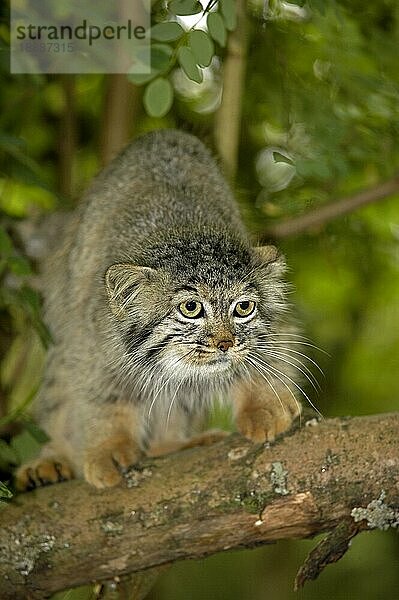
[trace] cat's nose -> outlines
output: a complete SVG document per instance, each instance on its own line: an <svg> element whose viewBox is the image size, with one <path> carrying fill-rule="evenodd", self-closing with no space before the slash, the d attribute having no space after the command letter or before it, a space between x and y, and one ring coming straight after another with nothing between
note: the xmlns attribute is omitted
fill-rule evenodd
<svg viewBox="0 0 399 600"><path fill-rule="evenodd" d="M218 342L217 347L217 348L223 352L226 352L229 348L233 346L233 341L229 339L230 340L222 340Z"/></svg>

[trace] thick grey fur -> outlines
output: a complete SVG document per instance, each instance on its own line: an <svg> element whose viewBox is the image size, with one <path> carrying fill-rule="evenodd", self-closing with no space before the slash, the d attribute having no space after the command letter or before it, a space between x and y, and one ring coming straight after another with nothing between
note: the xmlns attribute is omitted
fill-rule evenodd
<svg viewBox="0 0 399 600"><path fill-rule="evenodd" d="M112 406L130 405L138 416L138 431L131 433L145 450L153 440L189 437L198 416L216 395L228 396L234 385L250 378L253 370L242 358L265 344L265 336L287 330L287 307L283 280L284 262L272 249L255 250L243 225L233 196L212 155L197 138L183 132L164 130L148 134L134 141L96 178L78 210L70 216L69 222L44 266L42 284L45 294L45 319L56 342L49 351L44 381L37 403L38 420L53 439L53 448L67 456L77 474L82 476L85 448L112 432ZM180 290L188 286L200 290L199 298L212 308L206 318L191 321L179 318L177 304L190 298L190 291ZM230 306L235 299L246 293L257 299L257 317L247 323L233 322ZM227 335L233 338L238 348L234 360L218 363L217 342ZM212 348L216 367L194 357L186 364L181 352L186 343L189 348ZM115 264L131 265L137 271L113 271L110 267ZM269 375L277 388L285 389L273 375ZM270 358L270 364L280 364L278 360Z"/></svg>

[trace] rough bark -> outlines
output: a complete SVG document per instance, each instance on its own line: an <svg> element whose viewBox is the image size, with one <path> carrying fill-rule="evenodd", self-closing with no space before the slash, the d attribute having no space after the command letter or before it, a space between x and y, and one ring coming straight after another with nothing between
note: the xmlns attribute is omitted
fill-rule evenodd
<svg viewBox="0 0 399 600"><path fill-rule="evenodd" d="M334 529L343 521L356 522L363 528L368 518L370 526L386 527L399 525L399 413L363 417L312 421L270 446L253 445L236 434L210 447L189 449L160 459L146 461L126 475L124 484L116 488L99 491L80 481L59 484L21 495L0 512L0 580L3 600L22 598L44 598L57 591L95 581L102 581L183 559L201 557L228 549L250 547L289 538L303 538ZM328 555L323 549L323 560Z"/></svg>

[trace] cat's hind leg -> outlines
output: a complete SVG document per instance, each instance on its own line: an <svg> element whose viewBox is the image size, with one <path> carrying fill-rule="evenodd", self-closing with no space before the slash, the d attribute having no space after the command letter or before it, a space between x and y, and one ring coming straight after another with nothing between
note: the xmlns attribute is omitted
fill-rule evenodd
<svg viewBox="0 0 399 600"><path fill-rule="evenodd" d="M188 410L180 407L175 407L170 419L164 419L160 414L156 420L157 425L153 429L146 451L146 456L155 457L177 452L182 450L199 446L209 446L225 438L230 433L219 429L205 429L207 417L207 411L202 408L195 410Z"/></svg>
<svg viewBox="0 0 399 600"><path fill-rule="evenodd" d="M182 450L199 446L208 446L220 441L230 434L229 432L216 429L208 430L193 436L185 440L168 441L163 443L161 442L150 447L146 453L149 457L157 457L176 452Z"/></svg>

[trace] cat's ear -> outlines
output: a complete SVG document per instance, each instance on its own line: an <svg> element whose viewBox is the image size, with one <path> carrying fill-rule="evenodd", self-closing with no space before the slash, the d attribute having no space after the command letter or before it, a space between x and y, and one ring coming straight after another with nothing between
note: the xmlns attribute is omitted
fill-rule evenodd
<svg viewBox="0 0 399 600"><path fill-rule="evenodd" d="M136 297L139 292L140 285L149 280L155 272L153 268L132 265L127 263L118 263L110 266L106 272L105 277L105 285L111 310L118 319L123 319L126 313L126 308L129 302Z"/></svg>
<svg viewBox="0 0 399 600"><path fill-rule="evenodd" d="M253 251L257 259L262 267L266 267L268 274L273 276L278 277L282 276L286 270L286 263L284 257L275 246L271 245L255 247L254 246Z"/></svg>

